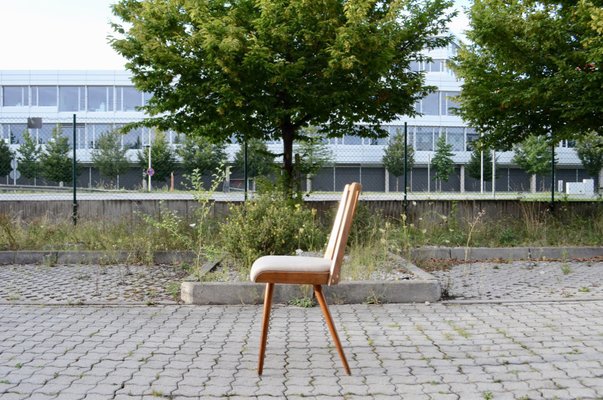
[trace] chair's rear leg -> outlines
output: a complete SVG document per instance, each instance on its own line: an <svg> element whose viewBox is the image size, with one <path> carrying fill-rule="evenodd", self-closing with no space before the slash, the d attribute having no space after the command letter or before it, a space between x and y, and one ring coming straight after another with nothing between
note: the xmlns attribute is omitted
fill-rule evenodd
<svg viewBox="0 0 603 400"><path fill-rule="evenodd" d="M314 293L322 311L331 334L342 362L345 371L348 375L352 375L346 358L337 332L334 325L333 320L327 305L326 300L322 291L321 285L314 285Z"/></svg>
<svg viewBox="0 0 603 400"><path fill-rule="evenodd" d="M258 375L262 375L263 370L264 358L267 340L271 307L272 295L273 295L274 283L267 283L266 286L264 300L263 317L261 337L260 342L260 346L258 364Z"/></svg>

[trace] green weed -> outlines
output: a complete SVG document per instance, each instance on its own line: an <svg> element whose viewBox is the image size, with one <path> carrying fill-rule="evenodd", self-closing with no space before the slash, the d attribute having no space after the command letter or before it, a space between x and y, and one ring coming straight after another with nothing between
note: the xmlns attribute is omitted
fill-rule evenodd
<svg viewBox="0 0 603 400"><path fill-rule="evenodd" d="M561 268L562 273L565 275L567 275L571 273L573 271L568 263L562 263Z"/></svg>
<svg viewBox="0 0 603 400"><path fill-rule="evenodd" d="M305 308L311 308L315 306L314 298L310 297L304 296L303 297L299 297L291 299L288 304L293 306Z"/></svg>
<svg viewBox="0 0 603 400"><path fill-rule="evenodd" d="M180 298L181 285L180 282L171 282L167 284L166 290L175 301L178 301Z"/></svg>

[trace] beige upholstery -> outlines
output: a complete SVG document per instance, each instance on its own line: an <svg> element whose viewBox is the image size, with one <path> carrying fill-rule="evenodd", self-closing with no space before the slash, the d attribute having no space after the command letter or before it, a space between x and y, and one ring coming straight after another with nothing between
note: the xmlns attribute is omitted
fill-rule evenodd
<svg viewBox="0 0 603 400"><path fill-rule="evenodd" d="M279 255L263 256L253 263L250 274L251 281L256 282L260 279L262 274L269 273L278 273L282 272L293 273L329 273L331 267L332 261L321 257L289 256Z"/></svg>

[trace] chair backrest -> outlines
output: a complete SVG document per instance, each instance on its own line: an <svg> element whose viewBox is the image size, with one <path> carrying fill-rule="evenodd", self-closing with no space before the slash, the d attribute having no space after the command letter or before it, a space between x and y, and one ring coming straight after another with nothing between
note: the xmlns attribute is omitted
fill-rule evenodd
<svg viewBox="0 0 603 400"><path fill-rule="evenodd" d="M335 219L333 227L325 253L323 257L332 261L328 285L333 285L338 284L340 277L340 270L349 233L361 190L362 188L361 184L354 182L345 186Z"/></svg>

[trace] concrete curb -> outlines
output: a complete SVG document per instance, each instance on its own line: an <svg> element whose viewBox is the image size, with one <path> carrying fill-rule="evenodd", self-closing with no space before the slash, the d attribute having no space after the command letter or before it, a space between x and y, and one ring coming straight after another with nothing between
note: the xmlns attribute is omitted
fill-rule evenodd
<svg viewBox="0 0 603 400"><path fill-rule="evenodd" d="M344 282L334 286L324 286L324 293L330 304L396 303L435 302L439 300L441 293L440 283L436 279L428 281L421 280L409 281L366 281ZM265 285L248 282L183 282L181 286L181 300L186 304L207 305L262 304ZM273 297L273 303L288 303L293 299L311 296L312 290L310 286L291 285L275 285Z"/></svg>
<svg viewBox="0 0 603 400"><path fill-rule="evenodd" d="M50 265L59 264L99 264L103 265L131 263L139 260L143 257L135 252L121 251L0 251L0 265L29 264L46 264ZM194 261L195 255L191 252L157 252L153 254L153 264L173 264L190 263Z"/></svg>
<svg viewBox="0 0 603 400"><path fill-rule="evenodd" d="M603 247L596 247L519 247L497 248L487 248L475 247L466 249L457 247L427 247L412 249L410 257L414 260L436 259L477 260L499 259L508 260L536 260L559 259L573 259L599 257L603 256Z"/></svg>

